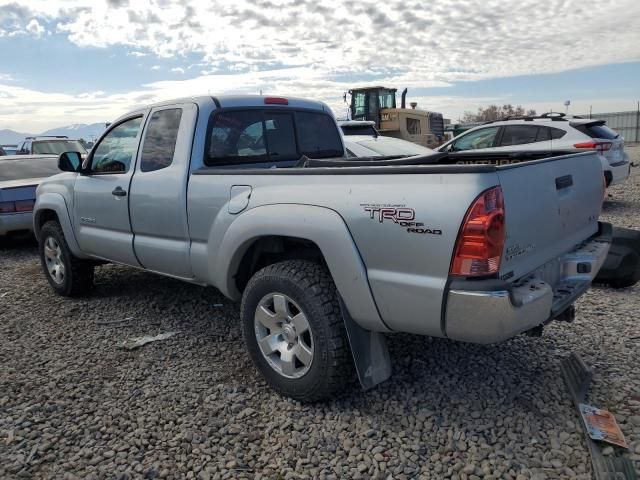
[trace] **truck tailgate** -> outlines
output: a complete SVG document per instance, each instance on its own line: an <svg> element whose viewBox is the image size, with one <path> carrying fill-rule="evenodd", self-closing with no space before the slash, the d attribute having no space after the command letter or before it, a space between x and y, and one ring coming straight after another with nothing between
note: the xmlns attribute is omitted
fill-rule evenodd
<svg viewBox="0 0 640 480"><path fill-rule="evenodd" d="M603 177L601 163L597 154L593 152L569 155L545 160L499 167L498 174L504 197L506 225L506 237L499 275L506 280L516 280L571 249L593 235L598 231L598 220L603 200Z"/></svg>

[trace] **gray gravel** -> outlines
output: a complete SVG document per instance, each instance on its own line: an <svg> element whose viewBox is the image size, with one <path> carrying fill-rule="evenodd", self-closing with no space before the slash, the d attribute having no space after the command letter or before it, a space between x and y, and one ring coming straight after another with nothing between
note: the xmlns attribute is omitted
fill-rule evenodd
<svg viewBox="0 0 640 480"><path fill-rule="evenodd" d="M55 297L42 276L33 243L3 241L0 252L0 478L249 478L278 479L301 478L388 478L515 479L590 478L590 462L577 416L559 374L559 360L575 350L596 370L590 403L614 411L631 447L630 457L640 469L640 302L638 286L618 291L596 286L579 303L575 324L552 324L541 338L519 337L497 346L477 346L443 340L400 335L390 337L394 374L391 380L366 394L356 389L330 403L308 406L284 399L271 391L251 365L240 338L237 307L212 289L204 289L119 266L105 266L98 270L94 297L74 300ZM613 190L602 215L617 225L640 228L640 168L635 168L630 182ZM179 330L177 336L129 351L117 347L127 338ZM640 162L640 147L630 150Z"/></svg>

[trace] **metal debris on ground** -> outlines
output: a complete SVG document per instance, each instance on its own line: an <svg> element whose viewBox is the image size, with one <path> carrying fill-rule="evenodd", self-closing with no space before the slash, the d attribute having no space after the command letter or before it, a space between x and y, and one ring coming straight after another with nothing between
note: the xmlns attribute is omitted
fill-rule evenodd
<svg viewBox="0 0 640 480"><path fill-rule="evenodd" d="M122 347L123 348L130 350L140 347L148 343L165 340L170 338L174 336L180 332L174 331L152 336L148 335L148 336L137 337L128 339L123 342Z"/></svg>
<svg viewBox="0 0 640 480"><path fill-rule="evenodd" d="M127 317L125 318L102 321L95 321L96 325L113 325L125 323L130 321L134 319L134 317Z"/></svg>
<svg viewBox="0 0 640 480"><path fill-rule="evenodd" d="M628 449L628 445L620 428L613 414L607 411L581 403L579 408L583 421L587 427L587 432L592 439L609 443Z"/></svg>
<svg viewBox="0 0 640 480"><path fill-rule="evenodd" d="M593 472L595 480L636 480L637 478L633 465L628 458L620 456L604 456L600 447L589 435L588 427L581 413L580 417L585 432L586 442L592 461ZM562 360L560 367L564 380L576 408L581 412L580 405L585 403L588 391L593 375L592 371L577 354L573 353L568 357Z"/></svg>

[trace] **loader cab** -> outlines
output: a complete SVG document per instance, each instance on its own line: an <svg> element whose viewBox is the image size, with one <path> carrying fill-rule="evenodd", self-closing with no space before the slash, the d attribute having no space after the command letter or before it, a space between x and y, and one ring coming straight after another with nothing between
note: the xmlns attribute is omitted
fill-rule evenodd
<svg viewBox="0 0 640 480"><path fill-rule="evenodd" d="M381 87L371 87L369 88L355 89L348 91L351 95L351 103L350 108L352 120L363 120L374 121L376 128L380 128L380 109L396 109L396 100L395 96L397 89L392 89Z"/></svg>

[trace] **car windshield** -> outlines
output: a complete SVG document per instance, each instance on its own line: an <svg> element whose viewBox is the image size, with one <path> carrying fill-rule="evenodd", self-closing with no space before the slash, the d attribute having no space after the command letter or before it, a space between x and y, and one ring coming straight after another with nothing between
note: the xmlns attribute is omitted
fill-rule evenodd
<svg viewBox="0 0 640 480"><path fill-rule="evenodd" d="M379 154L384 156L403 155L411 156L414 155L428 155L434 153L432 150L410 142L398 141L391 141L379 136L377 140L366 140L357 142L362 146Z"/></svg>
<svg viewBox="0 0 640 480"><path fill-rule="evenodd" d="M60 173L58 166L58 159L53 157L47 158L24 158L0 160L0 181L25 179L32 178L43 178Z"/></svg>
<svg viewBox="0 0 640 480"><path fill-rule="evenodd" d="M86 154L86 151L82 145L77 140L43 140L41 141L33 141L32 154L54 154L58 155L65 152L78 152L82 154Z"/></svg>

